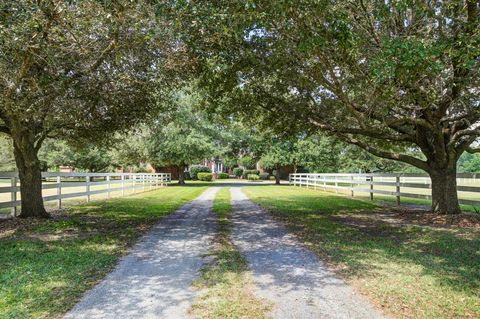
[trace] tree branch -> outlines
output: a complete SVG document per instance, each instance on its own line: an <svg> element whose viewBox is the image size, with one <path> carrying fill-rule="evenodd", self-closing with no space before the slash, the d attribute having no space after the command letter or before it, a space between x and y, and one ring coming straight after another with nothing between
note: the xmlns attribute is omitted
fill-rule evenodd
<svg viewBox="0 0 480 319"><path fill-rule="evenodd" d="M453 146L454 146L456 142L460 140L460 138L464 137L465 136L480 136L480 127L476 127L478 128L469 128L462 130L457 131L452 137L448 144L447 145L448 147Z"/></svg>
<svg viewBox="0 0 480 319"><path fill-rule="evenodd" d="M405 142L416 143L412 136L406 133L402 133L398 135L387 134L384 132L380 132L377 130L370 130L362 128L344 128L334 127L327 124L323 124L315 120L310 119L310 122L321 129L334 133L352 134L357 135L362 135L377 139L383 140L387 140L399 142Z"/></svg>
<svg viewBox="0 0 480 319"><path fill-rule="evenodd" d="M376 156L384 158L403 162L414 166L428 172L429 168L428 164L424 161L419 159L412 156L407 155L398 153L385 151L375 148L364 142L344 134L338 134L340 138L348 143L356 145L359 147Z"/></svg>
<svg viewBox="0 0 480 319"><path fill-rule="evenodd" d="M6 126L4 125L0 125L0 132L2 133L6 133L4 134L10 135L11 133L10 129Z"/></svg>
<svg viewBox="0 0 480 319"><path fill-rule="evenodd" d="M469 154L480 153L480 147L475 148L469 147L466 150L466 152L471 153Z"/></svg>

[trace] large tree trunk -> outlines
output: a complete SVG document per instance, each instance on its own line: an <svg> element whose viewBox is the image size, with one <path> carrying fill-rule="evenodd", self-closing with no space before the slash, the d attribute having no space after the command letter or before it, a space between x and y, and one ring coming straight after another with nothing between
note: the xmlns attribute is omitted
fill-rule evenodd
<svg viewBox="0 0 480 319"><path fill-rule="evenodd" d="M280 174L279 165L276 165L276 171L275 178L276 182L275 183L276 185L280 185Z"/></svg>
<svg viewBox="0 0 480 319"><path fill-rule="evenodd" d="M179 172L179 177L178 184L181 185L185 185L185 175L184 173L185 167L183 164L181 167L180 165Z"/></svg>
<svg viewBox="0 0 480 319"><path fill-rule="evenodd" d="M430 173L432 184L432 208L433 212L441 214L457 214L461 213L461 210L458 201L456 177L456 168L451 168L446 170L432 170Z"/></svg>
<svg viewBox="0 0 480 319"><path fill-rule="evenodd" d="M35 140L33 135L26 132L24 134L12 135L16 165L19 173L21 201L21 212L19 216L24 218L29 217L33 217L48 218L49 216L45 209L42 196L42 188L41 165L38 156L38 148L35 147Z"/></svg>

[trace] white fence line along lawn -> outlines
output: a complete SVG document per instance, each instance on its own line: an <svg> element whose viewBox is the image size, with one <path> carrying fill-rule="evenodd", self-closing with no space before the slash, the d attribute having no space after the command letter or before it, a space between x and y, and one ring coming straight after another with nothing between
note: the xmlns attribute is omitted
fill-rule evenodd
<svg viewBox="0 0 480 319"><path fill-rule="evenodd" d="M93 199L101 198L106 193L106 198L122 196L128 194L134 193L138 190L145 191L160 187L165 185L171 181L171 173L73 173L43 172L42 194L44 202L56 201L57 207L62 208L62 199L68 199L81 197L85 197L88 202ZM0 209L5 208L10 208L13 216L17 216L17 209L21 206L20 187L21 182L16 172L0 172Z"/></svg>
<svg viewBox="0 0 480 319"><path fill-rule="evenodd" d="M385 174L381 173L365 174L338 174L334 173L324 174L314 174L298 173L289 175L289 185L309 187L326 191L330 190L336 193L346 193L353 197L359 194L368 195L372 201L375 194L384 197L394 197L399 206L402 197L427 200L431 201L431 181L429 175L419 174L408 174L404 173L396 174ZM480 174L461 173L463 174L457 174L457 187L460 204L475 206L480 206Z"/></svg>

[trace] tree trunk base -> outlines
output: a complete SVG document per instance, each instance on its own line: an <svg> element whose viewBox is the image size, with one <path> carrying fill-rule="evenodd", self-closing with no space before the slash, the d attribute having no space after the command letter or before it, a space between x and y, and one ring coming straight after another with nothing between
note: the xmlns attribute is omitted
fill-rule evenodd
<svg viewBox="0 0 480 319"><path fill-rule="evenodd" d="M41 166L34 143L35 138L24 132L21 133L26 135L20 135L17 139L13 138L15 160L17 165L20 182L21 208L19 216L21 218L49 218L50 216L46 211L44 206L42 194L42 183Z"/></svg>
<svg viewBox="0 0 480 319"><path fill-rule="evenodd" d="M462 212L459 205L458 199L456 177L456 170L454 169L447 170L437 171L430 174L431 179L432 183L432 212L437 214L446 215L451 215L463 213Z"/></svg>
<svg viewBox="0 0 480 319"><path fill-rule="evenodd" d="M20 212L21 213L17 216L20 218L24 219L31 218L50 219L52 216L45 210L41 211L37 211L33 214L32 215Z"/></svg>

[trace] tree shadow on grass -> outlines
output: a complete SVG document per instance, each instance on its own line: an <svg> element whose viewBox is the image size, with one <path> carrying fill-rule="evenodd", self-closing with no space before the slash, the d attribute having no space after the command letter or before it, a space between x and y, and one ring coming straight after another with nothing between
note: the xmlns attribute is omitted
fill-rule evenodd
<svg viewBox="0 0 480 319"><path fill-rule="evenodd" d="M352 216L358 214L367 215L372 212L371 204L337 196L310 196L297 193L288 195L262 194L252 196L253 200L272 211L274 215L282 219L294 231L313 244L314 249L333 263L348 265L340 273L346 277L363 277L377 272L379 263L395 262L400 266L421 266L421 274L430 276L441 285L445 285L458 291L470 291L478 295L480 284L480 234L479 230L457 228L453 229L424 227L412 225L392 225L386 222L371 220L364 225L345 222L336 218L335 214L340 213Z"/></svg>

